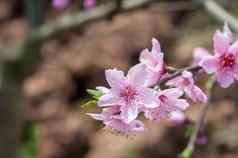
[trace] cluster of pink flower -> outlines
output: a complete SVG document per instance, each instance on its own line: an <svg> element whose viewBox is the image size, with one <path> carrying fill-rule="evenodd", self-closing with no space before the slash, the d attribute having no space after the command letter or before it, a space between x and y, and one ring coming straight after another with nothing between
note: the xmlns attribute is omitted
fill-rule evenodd
<svg viewBox="0 0 238 158"><path fill-rule="evenodd" d="M145 130L144 124L138 119L138 114L143 113L146 118L152 120L159 121L163 118L168 118L172 120L178 120L184 118L184 114L183 111L190 105L185 98L187 97L196 102L207 103L207 97L199 87L195 85L192 73L186 70L181 73L181 75L175 77L166 82L167 89L159 89L157 83L170 74L166 70L166 66L164 62L164 55L161 49L160 44L156 39L152 39L152 50L144 49L141 53L139 59L140 63L132 67L125 76L123 71L115 69L109 69L105 71L105 76L110 88L102 87L95 88L104 94L97 101L98 106L103 108L102 113L98 114L93 113L89 113L90 116L97 120L103 121L105 126L119 131L120 132L126 133L130 131L141 131ZM195 64L200 67L208 73L214 73L215 78L222 87L227 87L234 82L234 79L238 79L238 41L231 45L233 35L226 24L223 32L218 30L214 35L213 39L215 56L210 55L204 48L197 48L194 50L195 60Z"/></svg>
<svg viewBox="0 0 238 158"><path fill-rule="evenodd" d="M52 2L52 6L57 9L63 9L67 7L70 3L71 0L53 0ZM85 9L89 9L95 6L96 4L96 0L84 0L83 3L83 5Z"/></svg>

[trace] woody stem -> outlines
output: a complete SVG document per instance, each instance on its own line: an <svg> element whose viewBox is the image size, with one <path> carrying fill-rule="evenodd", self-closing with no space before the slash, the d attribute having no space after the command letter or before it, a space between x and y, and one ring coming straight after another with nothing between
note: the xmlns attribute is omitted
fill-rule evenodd
<svg viewBox="0 0 238 158"><path fill-rule="evenodd" d="M182 74L183 71L197 72L202 69L200 66L189 66L191 67L182 68L184 69L179 69L173 73L161 79L157 84L160 85L164 84L168 81Z"/></svg>

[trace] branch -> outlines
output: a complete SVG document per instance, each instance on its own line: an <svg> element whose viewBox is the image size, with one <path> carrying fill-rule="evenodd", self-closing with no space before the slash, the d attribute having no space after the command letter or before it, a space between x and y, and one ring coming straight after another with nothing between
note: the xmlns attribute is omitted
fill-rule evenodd
<svg viewBox="0 0 238 158"><path fill-rule="evenodd" d="M109 2L104 4L100 6L98 6L92 9L80 12L74 14L66 15L61 17L55 21L45 24L38 28L34 29L30 32L29 31L28 35L22 43L18 43L16 47L9 47L0 46L0 53L2 61L15 60L21 58L21 56L23 56L24 51L36 43L41 43L48 39L60 34L65 31L82 26L84 24L90 21L100 19L105 17L109 15L113 12L116 7L116 4L112 1ZM125 11L138 8L143 6L148 3L154 1L152 0L123 0L122 3L121 10Z"/></svg>
<svg viewBox="0 0 238 158"><path fill-rule="evenodd" d="M88 22L94 20L100 19L106 17L112 13L116 8L117 10L117 4L112 1L109 2L102 5L89 10L87 10L73 14L67 15L60 18L53 22L44 25L38 29L36 29L32 32L31 39L33 41L43 41L65 31L70 29L79 27ZM139 8L149 3L155 1L153 0L123 0L121 3L121 9L122 11L126 11Z"/></svg>
<svg viewBox="0 0 238 158"><path fill-rule="evenodd" d="M92 9L69 15L64 16L60 18L53 22L48 23L38 28L31 31L26 39L22 43L18 43L16 47L6 47L0 46L0 52L2 55L1 57L2 61L15 60L21 58L23 55L23 51L28 48L20 49L25 46L27 47L32 45L36 43L41 43L52 37L56 36L61 33L71 29L79 27L90 21L99 19L105 17L109 15L115 10L116 6L114 2L111 1L103 5L99 6ZM236 19L228 13L213 0L202 0L202 2L209 13L210 13L219 20L223 22L227 21L229 25L237 31L238 31L238 23ZM125 11L139 8L144 6L157 0L122 0L121 11ZM163 7L164 2L160 2ZM157 5L160 5L158 2Z"/></svg>
<svg viewBox="0 0 238 158"><path fill-rule="evenodd" d="M91 9L60 17L55 21L50 22L41 26L40 28L34 29L30 32L28 37L26 37L27 39L22 42L17 44L17 47L13 47L9 46L9 48L4 46L0 46L0 56L2 53L1 59L8 61L9 60L15 60L21 57L22 56L22 52L21 47L25 45L27 46L32 43L41 43L51 38L56 36L61 33L71 29L80 27L86 23L91 21L100 19L108 16L117 8L116 3L112 2L114 1L109 1L109 2ZM120 11L127 11L137 9L156 1L157 0L121 0L121 6ZM178 10L182 9L186 9L186 7L192 3L179 2L181 3L167 2L159 2L155 4L158 5L164 10L168 9L169 10L173 9L176 10L176 7ZM179 6L179 8L178 8L175 6Z"/></svg>
<svg viewBox="0 0 238 158"><path fill-rule="evenodd" d="M64 16L60 18L54 22L47 24L44 25L38 29L33 30L31 34L31 40L34 41L43 41L56 35L67 30L81 26L86 23L90 21L99 19L105 17L109 15L117 8L116 4L112 1L103 5L93 8L95 9L88 10L73 14ZM204 7L215 17L222 22L227 21L229 25L235 29L237 32L238 30L238 21L232 16L228 13L220 6L214 1L212 0L203 0ZM121 5L121 10L124 11L139 8L145 5L155 1L156 0L122 0Z"/></svg>
<svg viewBox="0 0 238 158"><path fill-rule="evenodd" d="M208 100L207 104L203 106L200 112L196 123L194 129L193 133L189 140L189 142L187 146L180 155L179 157L182 158L189 158L191 157L194 150L197 137L200 130L204 123L205 116L207 111L211 105L212 94L212 90L215 84L215 81L211 80L210 79L207 83L208 96ZM193 66L189 67L177 70L172 67L167 67L167 69L173 73L161 79L158 83L158 85L160 85L164 84L168 81L180 75L184 71L197 72L202 69L201 68L200 66Z"/></svg>
<svg viewBox="0 0 238 158"><path fill-rule="evenodd" d="M175 70L175 72L171 74L170 75L163 78L156 84L160 85L167 83L166 82L182 74L183 71L186 71L197 72L202 69L201 68L200 66L190 66L192 67L188 67L183 69L176 70L178 71Z"/></svg>
<svg viewBox="0 0 238 158"><path fill-rule="evenodd" d="M209 13L218 20L224 23L225 22L227 22L237 33L238 31L238 22L237 18L236 18L229 13L217 3L213 0L203 0L201 1L204 7L208 12Z"/></svg>

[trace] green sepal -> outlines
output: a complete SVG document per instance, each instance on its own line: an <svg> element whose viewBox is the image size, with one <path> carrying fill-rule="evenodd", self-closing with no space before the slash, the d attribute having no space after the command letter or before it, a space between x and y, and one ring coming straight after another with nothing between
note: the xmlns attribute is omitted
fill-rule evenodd
<svg viewBox="0 0 238 158"><path fill-rule="evenodd" d="M87 89L87 93L95 99L97 100L105 93L100 92L102 91L91 89Z"/></svg>
<svg viewBox="0 0 238 158"><path fill-rule="evenodd" d="M82 108L89 108L96 107L97 103L97 101L95 100L91 100L81 105Z"/></svg>

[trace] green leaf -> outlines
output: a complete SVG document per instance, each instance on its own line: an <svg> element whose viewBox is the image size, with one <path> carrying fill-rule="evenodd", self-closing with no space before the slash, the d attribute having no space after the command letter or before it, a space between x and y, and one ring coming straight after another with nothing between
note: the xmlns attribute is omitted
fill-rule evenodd
<svg viewBox="0 0 238 158"><path fill-rule="evenodd" d="M179 156L179 158L191 158L193 153L193 146L187 146Z"/></svg>
<svg viewBox="0 0 238 158"><path fill-rule="evenodd" d="M102 91L91 89L87 89L87 93L93 97L93 98L97 100L105 93L100 92Z"/></svg>

